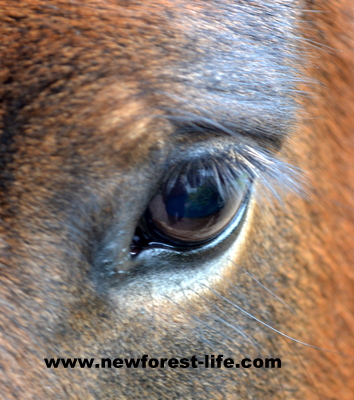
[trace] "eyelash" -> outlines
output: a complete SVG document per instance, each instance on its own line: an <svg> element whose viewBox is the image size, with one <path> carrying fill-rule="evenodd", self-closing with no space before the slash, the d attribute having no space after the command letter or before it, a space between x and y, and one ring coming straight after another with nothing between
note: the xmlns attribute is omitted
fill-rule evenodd
<svg viewBox="0 0 354 400"><path fill-rule="evenodd" d="M307 196L307 183L304 174L302 170L274 157L271 152L256 147L243 144L237 144L223 154L215 156L211 154L198 160L194 159L175 168L171 174L171 179L167 188L172 187L179 172L183 169L194 168L198 165L201 169L205 168L214 169L214 178L221 192L225 186L234 186L237 180L244 177L253 182L257 180L271 196L281 203L282 196L290 192L302 197Z"/></svg>
<svg viewBox="0 0 354 400"><path fill-rule="evenodd" d="M281 202L282 197L279 190L294 191L299 192L301 188L300 181L300 171L277 159L268 152L247 145L240 144L233 146L223 153L215 156L216 151L214 147L214 157L206 157L205 152L195 151L200 157L191 158L187 161L181 161L165 176L161 191L152 198L137 228L140 233L136 231L131 248L131 256L134 257L143 247L155 242L161 247L163 243L180 247L198 246L204 242L209 242L213 237L197 240L194 232L189 238L190 244L185 243L187 234L181 235L177 228L171 228L179 219L174 222L171 227L167 228L171 221L159 211L161 204L156 208L161 200L161 195L166 200L171 193L172 199L176 197L175 187L179 187L181 176L187 177L182 186L186 184L194 188L198 187L201 182L209 181L217 190L219 198L226 199L235 196L236 201L238 193L242 202L244 202L251 190L253 182L257 180ZM184 206L174 208L176 203L172 200L171 206L167 206L167 201L163 200L166 207L172 207L168 212L171 218L177 212L174 218L188 218ZM186 200L182 195L183 200L177 200L182 202ZM190 205L194 203L186 202Z"/></svg>

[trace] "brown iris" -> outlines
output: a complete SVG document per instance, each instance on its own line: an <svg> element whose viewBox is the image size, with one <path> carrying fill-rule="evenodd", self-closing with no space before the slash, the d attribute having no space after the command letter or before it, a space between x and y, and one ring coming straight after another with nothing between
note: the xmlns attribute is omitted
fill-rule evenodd
<svg viewBox="0 0 354 400"><path fill-rule="evenodd" d="M148 231L157 239L170 241L174 244L187 245L193 245L205 242L215 237L223 231L235 217L247 193L250 182L248 178L243 175L238 176L228 173L226 177L214 166L190 165L172 174L156 196L151 200L144 217Z"/></svg>

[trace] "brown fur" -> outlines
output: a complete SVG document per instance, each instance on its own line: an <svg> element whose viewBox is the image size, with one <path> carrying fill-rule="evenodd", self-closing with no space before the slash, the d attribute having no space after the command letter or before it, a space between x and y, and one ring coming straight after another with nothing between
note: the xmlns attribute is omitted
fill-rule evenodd
<svg viewBox="0 0 354 400"><path fill-rule="evenodd" d="M354 61L353 8L350 0L316 2L258 1L191 2L159 0L148 2L108 0L72 1L21 0L15 3L0 0L1 96L2 133L0 139L0 311L0 388L4 399L220 399L352 399L354 394L354 354L353 191ZM99 268L94 258L104 240L115 240L120 269L128 271L136 265L129 257L129 248L136 224L164 178L165 165L173 153L211 139L199 125L203 118L242 134L231 140L251 140L308 173L310 185L308 197L285 192L281 195L284 205L271 204L258 186L255 191L248 228L230 266L217 265L211 273L198 261L168 259L165 272L152 271L125 282L110 279L108 272ZM138 357L144 354L154 357L179 357L208 354L225 354L235 359L274 356L283 359L281 370L145 369L46 369L44 357ZM283 333L298 340L339 354L330 353L288 340L241 312L232 302ZM179 275L178 267L189 264L201 271L203 280L188 287L188 270ZM170 294L164 287L168 275L187 280ZM295 310L294 314L243 271L249 272ZM198 117L192 133L182 131L188 116ZM259 343L256 347L240 331Z"/></svg>

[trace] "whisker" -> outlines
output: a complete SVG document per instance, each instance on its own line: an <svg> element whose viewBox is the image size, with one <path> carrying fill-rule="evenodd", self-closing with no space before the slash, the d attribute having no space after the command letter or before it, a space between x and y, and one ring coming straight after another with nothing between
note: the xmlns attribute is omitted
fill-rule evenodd
<svg viewBox="0 0 354 400"><path fill-rule="evenodd" d="M319 350L324 352L341 356L354 360L354 357L347 354L342 353L333 351L316 346L301 341L282 332L273 327L249 313L245 310L239 306L235 304L228 299L218 293L211 288L206 285L201 283L202 286L204 286L212 292L217 296L233 306L252 319L278 334L295 342L314 349Z"/></svg>
<svg viewBox="0 0 354 400"><path fill-rule="evenodd" d="M249 272L247 271L237 264L230 258L229 259L230 263L231 262L242 271L252 279L258 284L265 290L275 298L286 307L295 315L297 315L294 309L290 307L287 303L274 293L273 291L268 288L258 280ZM236 288L236 286L232 284L231 285Z"/></svg>
<svg viewBox="0 0 354 400"><path fill-rule="evenodd" d="M185 313L188 315L193 319L199 323L203 325L212 331L216 332L219 335L223 337L234 346L235 344L235 340L226 335L219 330L211 326L194 315L192 314L179 304L168 296L167 295L163 296L172 302ZM246 374L248 381L249 385L245 385L247 392L250 396L252 395L250 390L251 384L249 374ZM240 374L240 371L235 370L236 373ZM211 344L211 348L215 347Z"/></svg>
<svg viewBox="0 0 354 400"><path fill-rule="evenodd" d="M205 326L209 329L217 333L228 341L234 344L234 340L228 336L221 332L215 328L214 328L205 322L200 319L189 312L183 307L175 301L168 296L166 294L164 297L172 302L185 313L191 317L193 319L199 323ZM214 345L210 346L213 347L213 346Z"/></svg>
<svg viewBox="0 0 354 400"><path fill-rule="evenodd" d="M319 42L313 41L313 40L302 37L301 39L299 36L292 36L299 42L308 45L322 51L328 52L326 53L330 54L334 54L340 52L339 50L323 44Z"/></svg>
<svg viewBox="0 0 354 400"><path fill-rule="evenodd" d="M262 351L266 352L267 357L270 357L270 354L266 351L264 347L259 344L256 340L249 335L246 334L237 328L232 324L220 317L216 315L216 316L220 322L234 330L247 340L247 341L251 343L254 348L259 351L259 355L261 358L265 358L263 354L262 355ZM219 306L207 300L202 296L191 288L188 289L192 291L197 295L205 302L211 304L214 309L216 308L218 312L220 312L222 315L227 316L227 315L224 311L223 312ZM286 398L285 393L285 391L282 383L278 375L275 370L271 369L271 373L273 373L275 377L278 381L283 394L284 399Z"/></svg>
<svg viewBox="0 0 354 400"><path fill-rule="evenodd" d="M244 332L237 328L233 325L229 323L225 320L218 316L217 317L220 321L234 330L250 343L256 348L262 348L258 343L257 341L253 339L248 335L244 333ZM211 304L214 309L216 308L218 312L220 312L223 316L227 315L225 312L220 309L220 307L210 301L206 300L205 298L191 288L188 289L192 291L206 303Z"/></svg>
<svg viewBox="0 0 354 400"><path fill-rule="evenodd" d="M306 374L313 386L314 387L319 399L322 400L323 400L323 398L317 386L314 381L310 372L303 362L298 354L293 348L289 342L283 338L282 338L286 344L291 350L292 352L298 360L302 367L306 372Z"/></svg>

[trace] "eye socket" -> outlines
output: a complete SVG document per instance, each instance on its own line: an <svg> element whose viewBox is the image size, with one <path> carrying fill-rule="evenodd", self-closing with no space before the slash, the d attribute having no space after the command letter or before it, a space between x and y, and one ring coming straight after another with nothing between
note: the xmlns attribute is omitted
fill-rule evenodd
<svg viewBox="0 0 354 400"><path fill-rule="evenodd" d="M230 167L225 161L214 162L206 161L202 162L198 160L178 167L170 174L158 193L151 200L142 218L140 226L137 230L132 243L132 254L136 253L138 248L150 242L175 247L186 247L197 246L212 240L225 230L233 221L246 198L252 181L246 173L237 173L234 166Z"/></svg>

